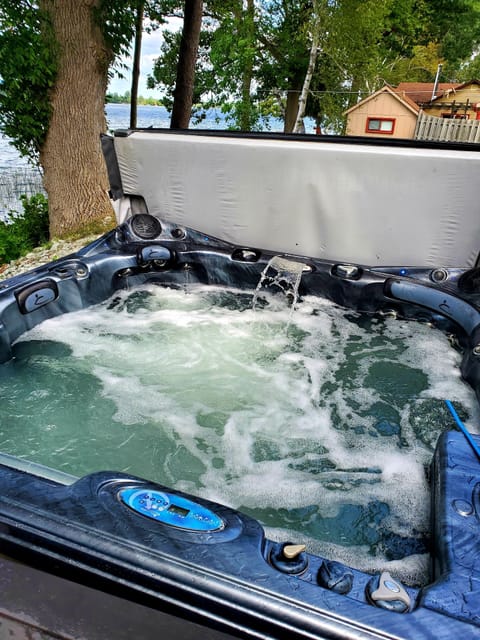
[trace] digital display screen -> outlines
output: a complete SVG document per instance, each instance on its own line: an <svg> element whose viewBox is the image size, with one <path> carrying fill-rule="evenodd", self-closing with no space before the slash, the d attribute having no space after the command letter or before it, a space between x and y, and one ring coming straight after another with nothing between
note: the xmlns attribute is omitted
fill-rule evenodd
<svg viewBox="0 0 480 640"><path fill-rule="evenodd" d="M186 509L174 504L170 504L169 508L168 506L168 511L175 514L179 515L183 517L187 516L190 511L189 509Z"/></svg>

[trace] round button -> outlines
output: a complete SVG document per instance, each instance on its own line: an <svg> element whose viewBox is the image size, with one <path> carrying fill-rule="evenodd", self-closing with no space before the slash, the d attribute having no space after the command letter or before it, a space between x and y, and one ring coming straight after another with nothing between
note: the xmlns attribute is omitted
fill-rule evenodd
<svg viewBox="0 0 480 640"><path fill-rule="evenodd" d="M469 501L461 499L455 499L452 504L455 511L460 515L464 517L467 517L473 514L473 505Z"/></svg>
<svg viewBox="0 0 480 640"><path fill-rule="evenodd" d="M386 588L395 593L400 593L400 588L394 583L388 580L385 580L384 583L383 583Z"/></svg>

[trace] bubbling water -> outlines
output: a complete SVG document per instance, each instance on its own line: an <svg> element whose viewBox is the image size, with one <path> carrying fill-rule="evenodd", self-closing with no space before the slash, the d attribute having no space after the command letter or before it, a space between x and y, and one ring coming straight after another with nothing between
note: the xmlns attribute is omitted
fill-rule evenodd
<svg viewBox="0 0 480 640"><path fill-rule="evenodd" d="M104 304L44 322L16 342L13 360L1 366L0 450L78 475L106 468L132 473L237 508L260 520L272 539L307 541L309 550L365 570L392 569L411 585L426 579L430 499L426 474L439 433L453 424L442 399L449 397L457 404L470 429L478 417L473 391L460 379L459 356L443 334L419 323L389 319L381 320L346 311L320 298L308 297L297 303L294 315L284 296L262 296L253 311L251 295L244 292L201 287L184 291L150 286L119 293Z"/></svg>

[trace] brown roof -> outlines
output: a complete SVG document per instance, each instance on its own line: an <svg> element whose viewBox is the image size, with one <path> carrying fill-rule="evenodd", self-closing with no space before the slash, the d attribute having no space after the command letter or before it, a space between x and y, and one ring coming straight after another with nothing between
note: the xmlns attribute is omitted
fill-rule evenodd
<svg viewBox="0 0 480 640"><path fill-rule="evenodd" d="M402 82L393 90L397 93L401 93L402 97L409 98L417 104L427 103L431 101L434 85L434 83L410 82ZM436 92L436 98L441 97L448 91L464 85L457 83L439 83ZM470 83L462 83L466 85Z"/></svg>
<svg viewBox="0 0 480 640"><path fill-rule="evenodd" d="M377 96L382 93L388 93L398 100L399 102L403 103L406 108L412 111L416 114L419 112L419 108L418 104L406 96L404 92L400 92L395 89L389 85L385 84L382 88L370 95L365 98L345 111L344 114L345 115L356 109L361 105L371 100Z"/></svg>

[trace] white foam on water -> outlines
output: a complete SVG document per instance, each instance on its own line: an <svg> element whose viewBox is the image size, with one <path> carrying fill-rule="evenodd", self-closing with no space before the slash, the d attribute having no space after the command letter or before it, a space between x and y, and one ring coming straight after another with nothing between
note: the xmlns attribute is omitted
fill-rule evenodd
<svg viewBox="0 0 480 640"><path fill-rule="evenodd" d="M83 398L82 403L96 407L100 401L111 404L110 423L99 425L97 451L102 451L103 430L117 443L109 445L110 469L117 451L119 468L247 511L264 522L270 535L307 541L311 549L328 556L329 550L354 567L367 570L397 562L398 548L388 550L378 538L380 530L396 541L425 535L429 527L429 490L425 474L439 433L452 427L443 400L447 397L462 406L470 417L466 425L474 432L479 416L473 392L460 378L459 356L442 333L417 322L365 319L311 296L298 303L294 315L282 296L266 297L266 308L252 310L245 293L199 287L188 292L151 286L132 292L121 292L105 304L50 320L24 335L17 343L29 344L35 354L35 341L54 341L68 346L79 368L97 381L99 399ZM408 560L400 563L408 580L425 569L425 556L413 546ZM90 466L86 458L84 473L98 469L98 455ZM352 530L343 542L340 526Z"/></svg>

